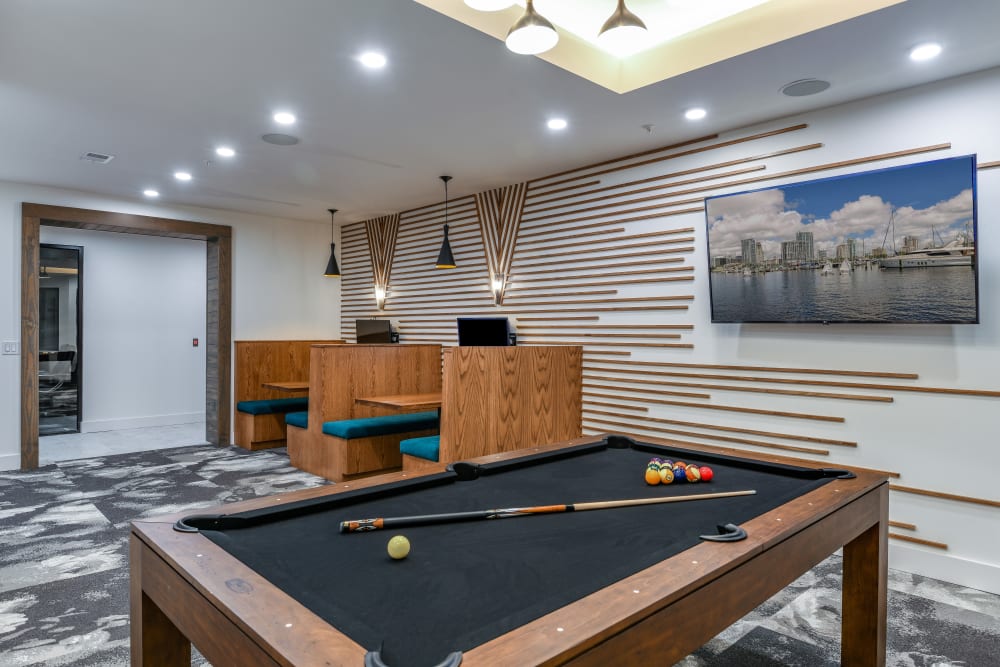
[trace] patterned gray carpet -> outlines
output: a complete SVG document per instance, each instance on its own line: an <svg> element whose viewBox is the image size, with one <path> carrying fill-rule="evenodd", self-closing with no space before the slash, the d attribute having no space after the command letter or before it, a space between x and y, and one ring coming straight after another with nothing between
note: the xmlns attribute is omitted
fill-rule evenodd
<svg viewBox="0 0 1000 667"><path fill-rule="evenodd" d="M7 667L38 665L121 666L129 663L127 534L130 519L166 512L181 511L324 484L323 480L292 468L283 449L252 453L233 447L198 446L64 462L29 473L0 472L0 665ZM679 664L685 667L796 665L813 667L839 664L840 559L832 556ZM888 664L894 667L994 666L1000 664L1000 597L897 571L890 571ZM196 654L194 664L205 664Z"/></svg>

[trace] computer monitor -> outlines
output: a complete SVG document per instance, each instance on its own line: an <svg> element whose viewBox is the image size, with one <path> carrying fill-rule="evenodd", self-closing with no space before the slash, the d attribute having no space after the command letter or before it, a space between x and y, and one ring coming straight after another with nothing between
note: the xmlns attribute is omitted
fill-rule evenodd
<svg viewBox="0 0 1000 667"><path fill-rule="evenodd" d="M359 344L387 344L392 342L392 334L389 320L383 319L356 319L356 342Z"/></svg>
<svg viewBox="0 0 1000 667"><path fill-rule="evenodd" d="M492 318L457 318L458 342L460 346L507 346L511 344L508 321L507 317L496 317Z"/></svg>

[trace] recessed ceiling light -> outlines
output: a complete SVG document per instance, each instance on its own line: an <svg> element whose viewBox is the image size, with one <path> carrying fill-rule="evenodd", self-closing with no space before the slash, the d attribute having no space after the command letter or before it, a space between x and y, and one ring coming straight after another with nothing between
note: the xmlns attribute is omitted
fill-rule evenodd
<svg viewBox="0 0 1000 667"><path fill-rule="evenodd" d="M808 78L791 82L783 86L779 91L786 96L807 96L817 94L826 90L831 86L830 82L823 80L812 78Z"/></svg>
<svg viewBox="0 0 1000 667"><path fill-rule="evenodd" d="M464 0L466 5L473 9L480 11L485 11L489 12L502 10L514 5L514 0Z"/></svg>
<svg viewBox="0 0 1000 667"><path fill-rule="evenodd" d="M914 47L910 52L909 56L911 60L918 61L924 61L932 59L936 57L941 53L942 49L941 45L936 43L925 43Z"/></svg>
<svg viewBox="0 0 1000 667"><path fill-rule="evenodd" d="M360 54L358 57L359 62L365 67L371 69L380 69L386 66L387 62L386 56L380 52L374 51L367 51Z"/></svg>
<svg viewBox="0 0 1000 667"><path fill-rule="evenodd" d="M289 112L282 111L280 112L276 112L273 116L273 120L278 123L284 125L291 125L295 123L296 119L295 115Z"/></svg>
<svg viewBox="0 0 1000 667"><path fill-rule="evenodd" d="M686 111L684 115L686 119L691 120L699 120L705 118L708 112L703 108L691 108Z"/></svg>
<svg viewBox="0 0 1000 667"><path fill-rule="evenodd" d="M547 121L547 127L552 130L562 130L567 128L568 123L565 119L561 118L552 118Z"/></svg>
<svg viewBox="0 0 1000 667"><path fill-rule="evenodd" d="M159 192L154 189L145 189L143 192L144 196L151 198L159 197Z"/></svg>
<svg viewBox="0 0 1000 667"><path fill-rule="evenodd" d="M216 154L222 157L230 158L235 156L235 150L230 147L226 146L220 146L215 149Z"/></svg>
<svg viewBox="0 0 1000 667"><path fill-rule="evenodd" d="M189 172L179 171L174 173L175 180L184 181L192 181L192 176Z"/></svg>

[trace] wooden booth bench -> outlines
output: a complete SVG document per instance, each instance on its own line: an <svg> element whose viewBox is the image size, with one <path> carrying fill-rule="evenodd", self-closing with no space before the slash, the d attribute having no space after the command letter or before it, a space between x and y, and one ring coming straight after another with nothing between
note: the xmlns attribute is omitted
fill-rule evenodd
<svg viewBox="0 0 1000 667"><path fill-rule="evenodd" d="M403 469L408 471L443 465L452 462L580 437L582 433L582 346L518 346L514 347L451 347L444 351L440 436L414 436L401 442Z"/></svg>
<svg viewBox="0 0 1000 667"><path fill-rule="evenodd" d="M441 346L396 344L378 345L343 345L314 345L311 351L310 374L310 406L304 424L300 415L288 415L288 452L293 466L333 481L400 468L402 464L399 444L402 439L438 434L438 412L401 413L387 408L359 403L357 399L369 396L441 392Z"/></svg>
<svg viewBox="0 0 1000 667"><path fill-rule="evenodd" d="M285 417L287 413L308 410L308 390L288 391L266 387L266 383L283 382L309 382L309 355L311 346L316 343L333 344L344 343L336 340L274 340L270 341L235 341L234 398L235 444L251 450L283 446L286 441Z"/></svg>

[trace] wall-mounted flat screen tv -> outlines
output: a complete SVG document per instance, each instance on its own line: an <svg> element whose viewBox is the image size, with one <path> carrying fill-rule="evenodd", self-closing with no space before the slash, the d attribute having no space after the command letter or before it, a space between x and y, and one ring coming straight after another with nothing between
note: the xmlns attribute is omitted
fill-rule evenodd
<svg viewBox="0 0 1000 667"><path fill-rule="evenodd" d="M392 337L390 324L389 320L381 319L356 319L356 342L359 344L387 344L392 342Z"/></svg>
<svg viewBox="0 0 1000 667"><path fill-rule="evenodd" d="M486 318L457 318L458 346L510 346L509 326L507 317L488 317Z"/></svg>
<svg viewBox="0 0 1000 667"><path fill-rule="evenodd" d="M715 197L706 199L706 211L712 323L979 323L977 259L976 157L972 155L931 161Z"/></svg>

